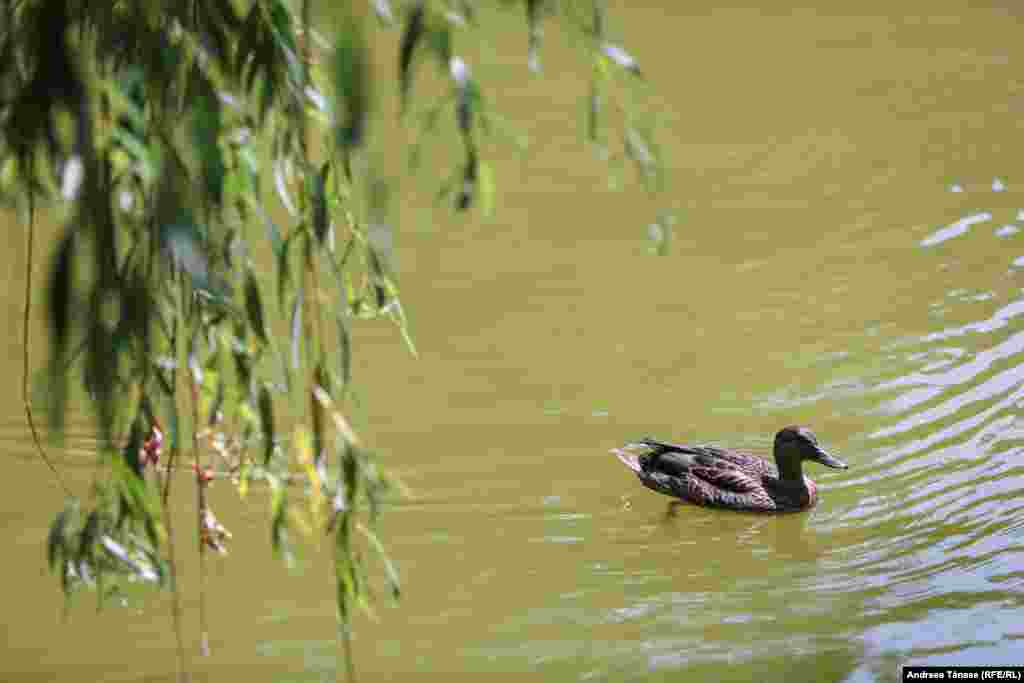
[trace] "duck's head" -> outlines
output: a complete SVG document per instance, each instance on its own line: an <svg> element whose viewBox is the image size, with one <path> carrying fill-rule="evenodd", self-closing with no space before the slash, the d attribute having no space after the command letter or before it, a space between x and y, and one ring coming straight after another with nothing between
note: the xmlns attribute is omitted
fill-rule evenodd
<svg viewBox="0 0 1024 683"><path fill-rule="evenodd" d="M847 469L848 465L821 448L815 435L809 428L798 426L789 426L780 430L775 437L774 448L774 453L777 463L799 463L805 460L813 461L836 469Z"/></svg>

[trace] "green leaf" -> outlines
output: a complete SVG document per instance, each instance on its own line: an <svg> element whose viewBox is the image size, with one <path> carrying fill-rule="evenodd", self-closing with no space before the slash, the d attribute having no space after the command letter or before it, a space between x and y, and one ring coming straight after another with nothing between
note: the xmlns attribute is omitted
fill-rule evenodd
<svg viewBox="0 0 1024 683"><path fill-rule="evenodd" d="M69 347L76 306L74 293L76 244L74 232L69 228L58 246L56 258L51 269L47 293L48 319L50 324L53 355L50 361L47 392L48 412L52 435L56 438L63 433L67 394L67 367L70 363Z"/></svg>
<svg viewBox="0 0 1024 683"><path fill-rule="evenodd" d="M247 178L249 186L251 187L257 197L261 196L260 189L260 161L256 150L253 145L246 145L241 147L237 151L237 158L240 164L239 169L242 174Z"/></svg>
<svg viewBox="0 0 1024 683"><path fill-rule="evenodd" d="M267 234L269 240L272 248L276 254L280 254L284 247L284 240L282 239L280 230L275 222L260 208L260 211L263 216Z"/></svg>
<svg viewBox="0 0 1024 683"><path fill-rule="evenodd" d="M471 77L469 67L461 57L452 57L450 64L451 75L456 85L456 116L458 129L465 139L472 134L474 105L479 102L479 91Z"/></svg>
<svg viewBox="0 0 1024 683"><path fill-rule="evenodd" d="M63 558L65 552L65 539L64 534L70 518L73 512L73 508L66 506L55 518L50 528L47 539L47 550L48 566L52 572L58 560Z"/></svg>
<svg viewBox="0 0 1024 683"><path fill-rule="evenodd" d="M232 341L231 348L232 354L235 364L235 371L238 377L239 383L247 391L251 384L253 376L252 364L252 360L245 347L244 339L245 337L245 329L239 321L236 325L236 338ZM172 392L168 391L169 396Z"/></svg>
<svg viewBox="0 0 1024 683"><path fill-rule="evenodd" d="M588 139L595 144L599 142L600 120L602 101L602 90L601 86L596 79L592 81L590 91L587 100L586 134Z"/></svg>
<svg viewBox="0 0 1024 683"><path fill-rule="evenodd" d="M383 545L374 532L358 521L355 526L364 536L367 540L370 547L374 549L383 564L387 580L392 592L392 597L397 600L400 596L401 590L400 578L397 570L393 562L388 555Z"/></svg>
<svg viewBox="0 0 1024 683"><path fill-rule="evenodd" d="M300 287L297 293L292 307L290 328L291 332L291 367L297 370L301 364L301 348L300 343L302 339L302 313L304 294L304 290Z"/></svg>
<svg viewBox="0 0 1024 683"><path fill-rule="evenodd" d="M269 343L264 320L263 306L257 280L251 269L248 269L246 277L246 284L245 291L246 307L249 323L259 338L261 342L265 345Z"/></svg>
<svg viewBox="0 0 1024 683"><path fill-rule="evenodd" d="M452 57L452 33L451 26L447 23L439 25L432 26L427 35L427 43L437 58L439 65L442 70L448 70Z"/></svg>
<svg viewBox="0 0 1024 683"><path fill-rule="evenodd" d="M618 45L604 44L601 48L601 54L607 59L621 68L634 75L642 78L642 74L635 58Z"/></svg>
<svg viewBox="0 0 1024 683"><path fill-rule="evenodd" d="M374 11L379 21L386 26L391 26L394 22L394 12L391 6L390 0L374 0L372 2Z"/></svg>
<svg viewBox="0 0 1024 683"><path fill-rule="evenodd" d="M209 420L208 424L212 427L216 425L218 416L222 411L226 398L226 382L222 372L216 372L216 387L214 397L209 410Z"/></svg>
<svg viewBox="0 0 1024 683"><path fill-rule="evenodd" d="M661 170L657 152L650 139L650 135L634 126L630 126L626 129L623 142L626 156L635 162L641 180L648 191L657 191L661 185Z"/></svg>
<svg viewBox="0 0 1024 683"><path fill-rule="evenodd" d="M347 149L360 146L364 141L365 133L371 102L371 80L369 68L369 51L360 24L349 16L337 40L334 56L333 70L335 93L338 103L337 112L345 111L344 122L339 121L336 131L336 141L340 148Z"/></svg>
<svg viewBox="0 0 1024 683"><path fill-rule="evenodd" d="M350 506L359 499L360 489L359 465L356 447L346 440L346 443L341 465L341 479L339 479L339 486L342 490L345 504Z"/></svg>
<svg viewBox="0 0 1024 683"><path fill-rule="evenodd" d="M403 112L411 86L413 57L416 49L423 36L425 27L425 12L423 0L418 0L414 5L409 13L401 40L399 54L399 70L400 92Z"/></svg>
<svg viewBox="0 0 1024 683"><path fill-rule="evenodd" d="M673 228L675 221L675 216L669 211L659 212L658 220L648 225L648 235L652 242L652 246L651 250L658 255L666 255L669 253L674 234Z"/></svg>
<svg viewBox="0 0 1024 683"><path fill-rule="evenodd" d="M275 187L282 204L291 216L298 216L298 211L288 188L287 173L288 164L284 159L277 159L273 165L273 171Z"/></svg>
<svg viewBox="0 0 1024 683"><path fill-rule="evenodd" d="M123 276L123 285L121 289L120 312L120 318L116 334L118 338L130 344L137 340L144 340L148 338L150 322L157 309L151 297L144 275L140 267L134 267L131 272Z"/></svg>
<svg viewBox="0 0 1024 683"><path fill-rule="evenodd" d="M596 0L593 3L592 25L591 29L593 38L599 41L603 39L605 32L604 2Z"/></svg>
<svg viewBox="0 0 1024 683"><path fill-rule="evenodd" d="M528 31L528 61L529 69L535 73L539 73L541 69L540 52L542 30L540 25L543 0L526 0L526 8Z"/></svg>
<svg viewBox="0 0 1024 683"><path fill-rule="evenodd" d="M292 280L290 253L290 248L296 235L302 234L299 230L295 230L285 239L280 248L276 253L278 266L278 303L279 311L283 312L285 308L285 304Z"/></svg>
<svg viewBox="0 0 1024 683"><path fill-rule="evenodd" d="M344 388L347 390L351 382L352 364L352 357L351 340L347 326L341 314L339 312L337 319L340 365L341 376Z"/></svg>
<svg viewBox="0 0 1024 683"><path fill-rule="evenodd" d="M191 73L192 85L197 92L192 95L191 138L199 158L202 170L202 177L207 195L214 204L219 206L222 201L226 168L219 143L222 130L221 107L212 85L195 64Z"/></svg>
<svg viewBox="0 0 1024 683"><path fill-rule="evenodd" d="M288 502L286 485L273 478L271 482L272 493L271 506L271 533L272 547L277 554L284 559L287 564L291 565L293 560L288 541L287 512Z"/></svg>
<svg viewBox="0 0 1024 683"><path fill-rule="evenodd" d="M97 510L93 510L88 515L84 526L79 535L79 542L76 554L75 561L77 565L91 564L93 559L95 545L99 539L100 531L100 516Z"/></svg>
<svg viewBox="0 0 1024 683"><path fill-rule="evenodd" d="M143 439L142 430L139 417L132 421L127 442L122 449L122 457L125 464L137 479L143 477L143 464L139 458L139 451L142 445Z"/></svg>
<svg viewBox="0 0 1024 683"><path fill-rule="evenodd" d="M157 178L159 170L153 160L153 156L144 142L138 138L134 132L116 125L111 131L112 138L119 143L138 165L139 174L144 181L151 182Z"/></svg>
<svg viewBox="0 0 1024 683"><path fill-rule="evenodd" d="M325 242L328 233L329 223L326 190L326 183L331 164L327 160L322 166L320 170L311 178L312 220L314 233L321 244Z"/></svg>
<svg viewBox="0 0 1024 683"><path fill-rule="evenodd" d="M268 466L273 456L276 437L273 402L268 388L265 385L261 387L259 397L259 406L262 434L264 442L264 466Z"/></svg>
<svg viewBox="0 0 1024 683"><path fill-rule="evenodd" d="M124 546L116 541L110 535L104 535L100 540L100 544L109 555L123 563L129 568L138 579L149 582L155 583L159 581L160 576L157 570L152 566L147 563L141 562L132 556Z"/></svg>
<svg viewBox="0 0 1024 683"><path fill-rule="evenodd" d="M339 523L336 529L335 558L336 592L336 604L340 621L347 625L351 615L350 603L356 589L351 570L352 553L348 541L348 523Z"/></svg>
<svg viewBox="0 0 1024 683"><path fill-rule="evenodd" d="M479 165L479 160L474 148L470 148L467 153L467 160L463 168L462 182L458 192L456 193L455 208L460 211L465 210L471 207L477 191L477 185Z"/></svg>

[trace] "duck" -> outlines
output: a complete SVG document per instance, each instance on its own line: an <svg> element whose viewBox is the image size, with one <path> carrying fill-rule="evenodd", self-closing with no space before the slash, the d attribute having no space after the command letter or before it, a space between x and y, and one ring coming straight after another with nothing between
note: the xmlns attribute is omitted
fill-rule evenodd
<svg viewBox="0 0 1024 683"><path fill-rule="evenodd" d="M812 508L818 500L816 483L802 474L803 461L812 461L835 469L847 469L848 465L822 448L813 432L805 426L792 425L782 428L775 436L773 450L775 464L751 452L709 445L681 445L645 438L611 450L619 459L636 474L645 487L677 499L702 506L763 513L803 511Z"/></svg>

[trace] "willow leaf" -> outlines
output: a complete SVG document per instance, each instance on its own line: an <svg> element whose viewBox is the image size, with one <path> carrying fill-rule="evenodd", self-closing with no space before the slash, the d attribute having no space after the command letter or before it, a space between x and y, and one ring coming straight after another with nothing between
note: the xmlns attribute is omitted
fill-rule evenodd
<svg viewBox="0 0 1024 683"><path fill-rule="evenodd" d="M405 28L402 35L399 53L399 71L400 91L403 109L404 109L411 85L413 56L418 45L423 36L425 27L425 12L423 0L419 0L413 7L409 14Z"/></svg>
<svg viewBox="0 0 1024 683"><path fill-rule="evenodd" d="M360 522L356 522L356 527L364 536L367 540L369 545L377 554L383 565L387 579L390 588L394 599L399 599L401 591L400 578L396 568L393 562L388 555L383 545L374 532Z"/></svg>
<svg viewBox="0 0 1024 683"><path fill-rule="evenodd" d="M246 302L246 307L249 323L260 340L265 345L269 343L265 323L262 301L257 280L254 273L249 269L246 276L245 296Z"/></svg>
<svg viewBox="0 0 1024 683"><path fill-rule="evenodd" d="M264 386L260 389L259 400L259 408L262 434L264 441L264 466L269 465L274 452L274 446L276 437L274 415L273 402L268 388Z"/></svg>

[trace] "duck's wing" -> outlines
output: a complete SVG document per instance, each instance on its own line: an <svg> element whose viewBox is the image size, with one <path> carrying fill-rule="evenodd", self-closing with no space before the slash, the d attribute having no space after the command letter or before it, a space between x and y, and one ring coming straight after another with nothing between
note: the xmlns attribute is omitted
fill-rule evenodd
<svg viewBox="0 0 1024 683"><path fill-rule="evenodd" d="M637 473L642 485L657 492L701 505L739 510L772 511L776 509L776 504L759 479L734 468L720 467L691 467L683 476L675 476L657 471L641 471Z"/></svg>
<svg viewBox="0 0 1024 683"><path fill-rule="evenodd" d="M705 455L703 448L666 443L647 438L628 443L620 448L610 449L617 456L619 460L636 473L659 470L666 474L677 476L683 475L690 466L697 464L713 465L715 461L711 456Z"/></svg>
<svg viewBox="0 0 1024 683"><path fill-rule="evenodd" d="M773 512L778 510L777 504L758 477L754 477L739 470L720 468L694 468L690 473L687 483L688 499L708 506L739 510L745 510L765 512Z"/></svg>
<svg viewBox="0 0 1024 683"><path fill-rule="evenodd" d="M722 464L723 467L734 467L755 476L776 478L778 474L776 466L769 461L751 452L723 448L715 446L704 446L699 448L705 456L705 460L712 458Z"/></svg>
<svg viewBox="0 0 1024 683"><path fill-rule="evenodd" d="M643 485L649 489L668 496L685 500L694 500L691 494L688 476L680 477L656 471L642 471L637 472L638 477Z"/></svg>
<svg viewBox="0 0 1024 683"><path fill-rule="evenodd" d="M763 479L759 476L735 467L724 465L710 467L698 466L690 468L689 475L717 489L728 492L741 493L748 493L764 489Z"/></svg>
<svg viewBox="0 0 1024 683"><path fill-rule="evenodd" d="M676 444L645 438L611 450L625 465L635 472L646 471L656 469L670 475L683 476L689 468L697 466L728 469L734 468L748 472L756 476L764 476L777 477L775 465L752 453L710 445Z"/></svg>

